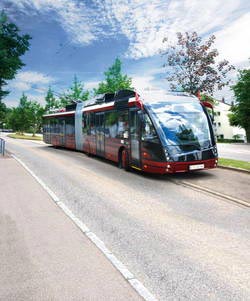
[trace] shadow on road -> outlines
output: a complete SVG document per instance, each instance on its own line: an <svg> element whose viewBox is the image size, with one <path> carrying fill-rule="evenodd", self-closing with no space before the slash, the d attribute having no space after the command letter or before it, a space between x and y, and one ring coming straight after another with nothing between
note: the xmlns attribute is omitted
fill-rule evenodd
<svg viewBox="0 0 250 301"><path fill-rule="evenodd" d="M215 176L213 173L214 170L206 170L194 171L187 173L167 174L161 175L157 174L153 174L139 171L131 168L130 172L131 172L136 175L151 179L160 180L176 180L178 181L196 179L202 179L204 180L213 178ZM118 168L117 163L95 155L88 155L85 153L81 151L74 150L68 149L61 147L57 147L50 145L49 144L46 148L42 148L42 150L47 151L48 149L53 151L56 150L66 154L75 153L82 154L83 157L91 159L96 161L97 162L101 162L109 165Z"/></svg>

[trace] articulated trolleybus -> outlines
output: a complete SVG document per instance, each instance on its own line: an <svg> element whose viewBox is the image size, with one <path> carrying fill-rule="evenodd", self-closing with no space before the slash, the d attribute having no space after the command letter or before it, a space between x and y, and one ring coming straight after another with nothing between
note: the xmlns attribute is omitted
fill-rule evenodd
<svg viewBox="0 0 250 301"><path fill-rule="evenodd" d="M122 90L112 94L105 94L88 101L82 102L67 106L65 111L52 113L44 116L44 127L43 138L45 143L81 151L108 159L118 163L120 167L126 170L132 168L146 172L162 174L168 173L185 172L197 170L214 168L217 164L217 149L210 117L205 107L196 97L179 93L167 93L149 92L141 96L134 91L128 90Z"/></svg>

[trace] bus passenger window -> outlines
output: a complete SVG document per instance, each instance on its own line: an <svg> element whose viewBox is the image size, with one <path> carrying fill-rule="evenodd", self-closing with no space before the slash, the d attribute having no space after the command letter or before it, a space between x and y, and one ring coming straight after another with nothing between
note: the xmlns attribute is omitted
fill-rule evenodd
<svg viewBox="0 0 250 301"><path fill-rule="evenodd" d="M112 138L116 138L118 129L117 122L118 124L118 116L117 112L113 111L111 112L107 112L105 115L105 136L108 137Z"/></svg>
<svg viewBox="0 0 250 301"><path fill-rule="evenodd" d="M88 135L95 135L95 115L94 113L90 113L89 119L90 123L89 121L89 126Z"/></svg>
<svg viewBox="0 0 250 301"><path fill-rule="evenodd" d="M89 134L89 114L83 114L82 125L82 130L83 134Z"/></svg>
<svg viewBox="0 0 250 301"><path fill-rule="evenodd" d="M120 139L127 138L128 138L128 111L123 111L119 113L118 121L117 128L118 126L117 134L117 138L122 138Z"/></svg>
<svg viewBox="0 0 250 301"><path fill-rule="evenodd" d="M65 122L66 120L66 135L74 135L74 121L73 117L66 117Z"/></svg>

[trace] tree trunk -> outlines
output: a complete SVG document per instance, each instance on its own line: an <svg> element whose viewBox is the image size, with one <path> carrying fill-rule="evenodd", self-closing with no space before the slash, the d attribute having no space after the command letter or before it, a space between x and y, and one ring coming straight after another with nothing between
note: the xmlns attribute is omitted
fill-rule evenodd
<svg viewBox="0 0 250 301"><path fill-rule="evenodd" d="M245 129L246 133L247 143L250 143L250 127Z"/></svg>

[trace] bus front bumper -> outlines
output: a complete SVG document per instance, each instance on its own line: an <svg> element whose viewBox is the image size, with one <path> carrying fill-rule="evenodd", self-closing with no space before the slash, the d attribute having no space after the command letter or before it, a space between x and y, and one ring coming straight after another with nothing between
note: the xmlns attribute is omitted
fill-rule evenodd
<svg viewBox="0 0 250 301"><path fill-rule="evenodd" d="M146 160L143 160L142 165L142 170L149 173L167 174L168 173L178 173L191 172L193 171L207 169L216 168L218 163L218 158L213 158L215 159L202 160L198 161L180 162L158 162Z"/></svg>

